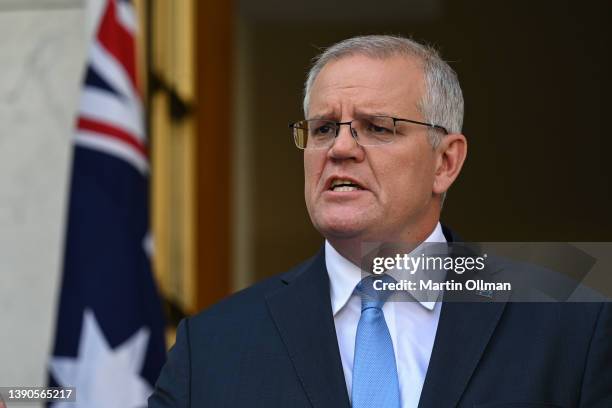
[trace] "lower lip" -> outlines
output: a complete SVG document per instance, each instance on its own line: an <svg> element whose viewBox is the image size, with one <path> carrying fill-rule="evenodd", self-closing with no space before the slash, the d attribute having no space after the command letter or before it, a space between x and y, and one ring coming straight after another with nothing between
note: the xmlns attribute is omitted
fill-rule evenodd
<svg viewBox="0 0 612 408"><path fill-rule="evenodd" d="M361 189L362 190L344 191L340 191L326 190L323 194L324 197L330 199L349 199L358 198L369 191Z"/></svg>

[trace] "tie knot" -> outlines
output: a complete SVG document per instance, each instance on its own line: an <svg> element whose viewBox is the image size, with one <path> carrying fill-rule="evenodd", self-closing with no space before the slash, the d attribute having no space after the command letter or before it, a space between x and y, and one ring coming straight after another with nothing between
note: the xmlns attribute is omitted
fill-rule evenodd
<svg viewBox="0 0 612 408"><path fill-rule="evenodd" d="M384 274L382 275L370 275L362 279L357 285L355 289L356 293L360 296L362 303L362 313L365 309L374 308L382 309L383 305L391 295L393 291L388 289L383 283L388 283L397 282L391 276Z"/></svg>

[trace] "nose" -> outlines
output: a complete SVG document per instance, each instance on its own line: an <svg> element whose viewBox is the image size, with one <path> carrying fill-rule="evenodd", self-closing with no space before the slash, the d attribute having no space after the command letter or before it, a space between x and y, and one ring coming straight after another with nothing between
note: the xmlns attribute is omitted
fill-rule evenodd
<svg viewBox="0 0 612 408"><path fill-rule="evenodd" d="M361 160L363 156L363 148L359 145L351 132L353 131L349 124L347 123L339 126L338 133L331 148L328 150L328 157L339 160L350 159Z"/></svg>

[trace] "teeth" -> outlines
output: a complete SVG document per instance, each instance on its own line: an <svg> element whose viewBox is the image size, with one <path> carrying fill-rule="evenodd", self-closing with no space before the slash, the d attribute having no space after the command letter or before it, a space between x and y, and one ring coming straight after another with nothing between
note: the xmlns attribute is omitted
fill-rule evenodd
<svg viewBox="0 0 612 408"><path fill-rule="evenodd" d="M338 186L340 187L335 187L334 186L333 191L338 192L346 192L359 190L359 188L355 186Z"/></svg>
<svg viewBox="0 0 612 408"><path fill-rule="evenodd" d="M331 184L331 188L333 188L340 185L350 185L354 186L356 184L349 180L339 179L334 179Z"/></svg>
<svg viewBox="0 0 612 408"><path fill-rule="evenodd" d="M331 190L337 192L348 192L352 191L361 190L361 187L355 183L349 180L343 179L336 179L332 181L331 186Z"/></svg>

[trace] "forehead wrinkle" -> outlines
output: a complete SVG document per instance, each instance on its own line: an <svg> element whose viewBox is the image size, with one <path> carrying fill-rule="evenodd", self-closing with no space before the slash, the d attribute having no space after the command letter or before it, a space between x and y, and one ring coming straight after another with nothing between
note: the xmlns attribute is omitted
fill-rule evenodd
<svg viewBox="0 0 612 408"><path fill-rule="evenodd" d="M328 119L337 116L338 109L337 109L333 107L326 107L323 109L318 111L314 111L318 113L312 114L313 111L309 112L309 119Z"/></svg>
<svg viewBox="0 0 612 408"><path fill-rule="evenodd" d="M309 116L314 119L319 119L333 117L340 117L345 114L362 115L389 115L389 106L388 102L370 98L362 100L345 95L333 95L327 98L324 95L319 98L313 98L313 103L310 110Z"/></svg>
<svg viewBox="0 0 612 408"><path fill-rule="evenodd" d="M390 103L404 102L409 94L420 93L420 86L409 90L407 95L405 87L399 86L388 89L381 85L377 86L371 86L360 84L357 85L327 86L313 93L313 97L311 103L318 102L327 105L337 105L341 108L348 104L365 109L379 110L385 112L389 107ZM367 95L364 95L364 91L367 91Z"/></svg>
<svg viewBox="0 0 612 408"><path fill-rule="evenodd" d="M347 110L351 113L358 115L383 116L393 116L399 114L387 101L381 101L373 99L369 99L361 101L352 99L348 101L339 100L333 101L326 101L324 106L320 109L311 110L318 116L336 116L346 112Z"/></svg>

